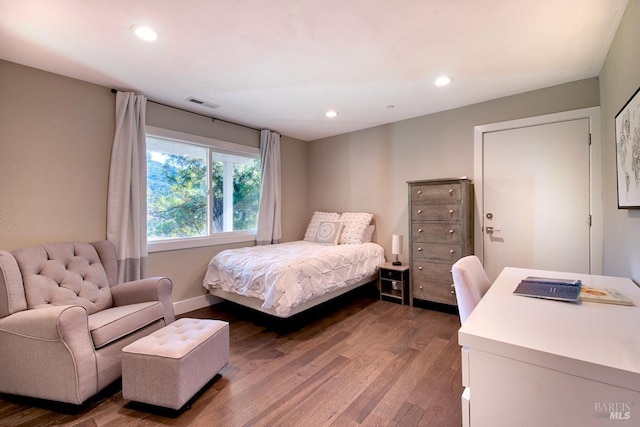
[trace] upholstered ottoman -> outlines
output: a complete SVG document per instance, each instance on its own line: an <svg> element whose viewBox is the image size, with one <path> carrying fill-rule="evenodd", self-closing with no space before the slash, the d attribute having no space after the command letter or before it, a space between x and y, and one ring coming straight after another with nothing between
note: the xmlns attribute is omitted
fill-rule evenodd
<svg viewBox="0 0 640 427"><path fill-rule="evenodd" d="M124 347L122 351L122 392L125 399L146 403L178 410L222 369L229 363L229 327L227 322L218 320L181 318L163 328Z"/></svg>

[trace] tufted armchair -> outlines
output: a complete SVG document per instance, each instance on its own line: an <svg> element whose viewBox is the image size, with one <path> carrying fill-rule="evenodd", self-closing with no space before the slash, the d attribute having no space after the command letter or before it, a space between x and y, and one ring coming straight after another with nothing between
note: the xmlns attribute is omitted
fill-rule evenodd
<svg viewBox="0 0 640 427"><path fill-rule="evenodd" d="M174 321L174 314L171 298L172 282L166 278L150 278L117 284L117 260L114 246L108 240L91 243L61 243L24 248L12 252L0 251L0 392L76 404L80 404L121 376L121 348Z"/></svg>

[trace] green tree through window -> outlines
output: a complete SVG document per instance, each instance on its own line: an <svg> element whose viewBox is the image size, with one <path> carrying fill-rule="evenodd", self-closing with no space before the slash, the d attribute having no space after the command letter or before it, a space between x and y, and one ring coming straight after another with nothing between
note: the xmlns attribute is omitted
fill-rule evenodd
<svg viewBox="0 0 640 427"><path fill-rule="evenodd" d="M207 201L206 162L200 159L170 154L163 163L153 160L147 155L149 180L148 191L148 237L162 239L169 238L202 236L207 234Z"/></svg>
<svg viewBox="0 0 640 427"><path fill-rule="evenodd" d="M148 140L147 158L148 180L148 223L147 227L149 240L196 237L200 237L225 231L256 230L260 193L260 164L258 159L218 153L205 147L192 146L180 151L186 144L172 141L160 140L154 137ZM211 200L208 195L209 184L206 179L211 176ZM211 230L207 231L209 212L211 212ZM210 156L211 174L209 176L207 158ZM232 201L225 204L224 197L229 197ZM225 189L225 179L230 180L227 184ZM225 208L229 210L225 216Z"/></svg>

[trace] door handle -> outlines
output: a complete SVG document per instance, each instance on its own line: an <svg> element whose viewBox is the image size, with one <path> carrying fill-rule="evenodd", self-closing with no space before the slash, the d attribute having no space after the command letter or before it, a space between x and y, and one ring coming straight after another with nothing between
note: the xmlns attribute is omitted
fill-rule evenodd
<svg viewBox="0 0 640 427"><path fill-rule="evenodd" d="M493 232L502 231L499 229L494 229L494 227L487 226L489 227L485 227L487 233L490 234L495 233Z"/></svg>

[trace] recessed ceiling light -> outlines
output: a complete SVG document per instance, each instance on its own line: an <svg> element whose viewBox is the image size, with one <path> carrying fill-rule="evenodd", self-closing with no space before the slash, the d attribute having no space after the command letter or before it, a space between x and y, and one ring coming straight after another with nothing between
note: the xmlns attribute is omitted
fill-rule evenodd
<svg viewBox="0 0 640 427"><path fill-rule="evenodd" d="M434 83L436 86L441 87L448 85L453 80L448 76L441 76L437 78Z"/></svg>
<svg viewBox="0 0 640 427"><path fill-rule="evenodd" d="M329 118L333 118L337 117L338 113L336 111L332 110L328 111L327 111L325 115Z"/></svg>
<svg viewBox="0 0 640 427"><path fill-rule="evenodd" d="M150 27L134 25L130 28L136 35L138 37L143 40L148 41L155 41L158 36L156 32Z"/></svg>

